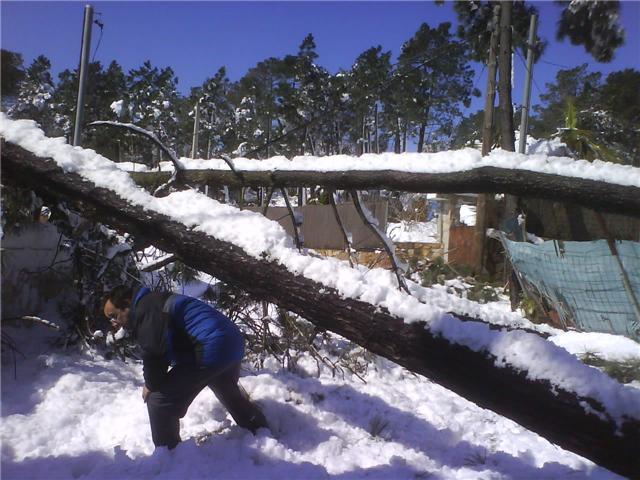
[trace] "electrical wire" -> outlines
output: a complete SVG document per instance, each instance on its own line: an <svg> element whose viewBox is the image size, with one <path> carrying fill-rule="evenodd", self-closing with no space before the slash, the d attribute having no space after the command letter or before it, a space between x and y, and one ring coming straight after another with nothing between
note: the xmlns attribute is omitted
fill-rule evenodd
<svg viewBox="0 0 640 480"><path fill-rule="evenodd" d="M104 23L97 19L95 19L93 23L95 23L100 29L100 35L93 54L91 62L93 63L99 47L100 46L103 35ZM101 15L101 13L96 13L96 15Z"/></svg>
<svg viewBox="0 0 640 480"><path fill-rule="evenodd" d="M542 94L542 92L537 83L533 75L531 75L531 78L534 85L538 91L539 94ZM523 63L526 71L527 69L527 67L525 59L522 56L517 50L515 50L517 55Z"/></svg>
<svg viewBox="0 0 640 480"><path fill-rule="evenodd" d="M555 63L547 61L541 60L540 61L540 62L554 66L566 69L571 69L572 67Z"/></svg>
<svg viewBox="0 0 640 480"><path fill-rule="evenodd" d="M476 78L476 79L472 88L472 91L476 89L478 82L481 80L482 76L483 75L486 68L486 64L482 64L482 68L480 73Z"/></svg>

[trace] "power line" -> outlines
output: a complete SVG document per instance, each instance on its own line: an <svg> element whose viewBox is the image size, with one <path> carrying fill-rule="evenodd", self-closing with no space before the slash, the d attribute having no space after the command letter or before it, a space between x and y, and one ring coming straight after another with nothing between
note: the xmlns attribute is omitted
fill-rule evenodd
<svg viewBox="0 0 640 480"><path fill-rule="evenodd" d="M100 29L100 35L93 54L91 62L93 63L102 39L103 35L103 33L104 23L97 19L95 19L93 23L95 23ZM96 15L101 15L101 13L96 13Z"/></svg>
<svg viewBox="0 0 640 480"><path fill-rule="evenodd" d="M537 83L534 76L532 74L531 76L532 80L537 90L540 95L542 94L542 92ZM516 49L515 51L518 56L523 63L525 67L525 70L527 70L527 67L525 59L522 56Z"/></svg>
<svg viewBox="0 0 640 480"><path fill-rule="evenodd" d="M478 82L479 82L486 68L486 64L482 64L482 69L480 73L476 79L472 88L472 90L475 90L476 87Z"/></svg>
<svg viewBox="0 0 640 480"><path fill-rule="evenodd" d="M558 67L568 69L572 68L572 67L564 65L558 64L555 63L542 60L539 61L543 63L544 63Z"/></svg>

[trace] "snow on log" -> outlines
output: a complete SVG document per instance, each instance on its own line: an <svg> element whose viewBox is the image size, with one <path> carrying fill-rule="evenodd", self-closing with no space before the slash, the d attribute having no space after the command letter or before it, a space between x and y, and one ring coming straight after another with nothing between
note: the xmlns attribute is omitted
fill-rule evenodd
<svg viewBox="0 0 640 480"><path fill-rule="evenodd" d="M250 212L242 212L193 192L176 192L164 198L154 198L139 188L110 162L93 152L62 144L30 131L12 131L0 124L0 134L14 142L3 144L1 162L3 181L33 189L45 198L67 198L89 217L147 239L162 249L177 255L187 264L243 288L256 297L279 305L302 316L322 329L333 331L417 373L424 375L481 406L510 418L564 448L579 454L617 473L631 477L640 476L640 392L632 387L622 386L602 373L581 363L566 351L535 335L519 331L493 330L487 325L444 313L441 307L419 303L431 301L428 291L412 284L412 297L394 288L383 289L373 281L382 277L392 286L392 273L376 269L364 273L332 259L319 259L299 254L288 239L284 241L278 225ZM257 239L234 238L244 221L262 235ZM185 203L189 208L176 213ZM199 213L206 210L211 219Z"/></svg>
<svg viewBox="0 0 640 480"><path fill-rule="evenodd" d="M344 155L332 157L298 157L292 161L235 159L235 165L241 178L218 160L200 161L181 159L188 169L183 172L186 183L195 184L283 188L288 187L309 187L319 185L334 189L355 190L383 189L410 192L435 193L506 193L524 197L542 198L578 204L598 211L640 216L640 169L629 166L598 162L576 161L566 158L522 155L510 152L499 152L489 157L466 161L457 161L462 152L474 157L474 150L413 155L422 155L421 162L404 163L404 156L392 154L369 155L377 158L371 160L366 157L361 161ZM171 172L131 172L132 179L147 187L155 187L169 180ZM448 153L453 158L444 165L439 165ZM343 170L334 170L336 164L343 164Z"/></svg>

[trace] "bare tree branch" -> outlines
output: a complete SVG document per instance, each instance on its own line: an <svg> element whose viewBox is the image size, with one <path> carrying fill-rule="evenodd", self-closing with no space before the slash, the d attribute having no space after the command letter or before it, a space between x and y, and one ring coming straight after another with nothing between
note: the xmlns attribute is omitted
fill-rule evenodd
<svg viewBox="0 0 640 480"><path fill-rule="evenodd" d="M411 294L404 278L392 246L387 236L377 228L377 227L373 222L370 215L366 213L360 201L358 191L351 190L349 193L353 200L355 208L364 223L369 229L380 241L391 262L393 270L398 281L398 288L405 291L406 293Z"/></svg>
<svg viewBox="0 0 640 480"><path fill-rule="evenodd" d="M302 249L302 242L300 238L297 219L290 202L286 189L282 188L281 191L290 217L292 222L293 228L294 237L296 245L299 251Z"/></svg>
<svg viewBox="0 0 640 480"><path fill-rule="evenodd" d="M334 195L335 195L335 190L329 190L329 198L330 202L336 221L343 236L343 239L345 243L345 250L348 256L348 260L351 267L354 265L352 258L352 252L351 243L345 228L341 220L337 207Z"/></svg>
<svg viewBox="0 0 640 480"><path fill-rule="evenodd" d="M162 143L154 133L131 123L123 123L111 121L96 121L89 124L88 126L112 126L129 130L141 135L149 139L158 146L161 150L167 154L174 167L174 171L169 179L163 184L159 186L154 192L155 195L160 195L168 191L171 186L185 183L181 173L185 169L174 152Z"/></svg>

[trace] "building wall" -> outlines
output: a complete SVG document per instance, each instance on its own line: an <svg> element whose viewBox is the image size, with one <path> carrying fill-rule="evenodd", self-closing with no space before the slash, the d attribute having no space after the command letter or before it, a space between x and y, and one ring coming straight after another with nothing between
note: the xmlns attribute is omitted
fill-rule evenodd
<svg viewBox="0 0 640 480"><path fill-rule="evenodd" d="M607 238L594 211L586 208L568 205L564 203L541 199L525 199L526 209L538 217L544 228L544 237L562 240L588 241ZM640 241L640 219L623 215L602 213L606 226L614 239ZM571 217L582 217L584 224L584 235L576 234L575 227L572 229Z"/></svg>
<svg viewBox="0 0 640 480"><path fill-rule="evenodd" d="M306 205L301 207L294 207L294 211L302 215L301 231L305 247L316 249L340 250L345 247L342 233L335 218L331 205ZM348 202L336 206L342 223L347 231L351 236L351 247L357 250L371 250L382 248L382 244L378 239L363 222L352 203ZM269 207L267 214L268 219L277 221L293 238L293 229L292 220L286 207ZM378 228L384 232L386 229L388 205L386 201L377 201L375 202L366 202L366 206L378 223ZM249 207L248 210L261 211L262 207Z"/></svg>
<svg viewBox="0 0 640 480"><path fill-rule="evenodd" d="M2 305L2 318L10 318L25 315L37 315L41 313L47 300L59 296L62 291L72 289L71 274L72 264L69 252L61 248L61 235L53 224L34 223L22 227L17 231L7 232L2 239L2 287L1 291Z"/></svg>

